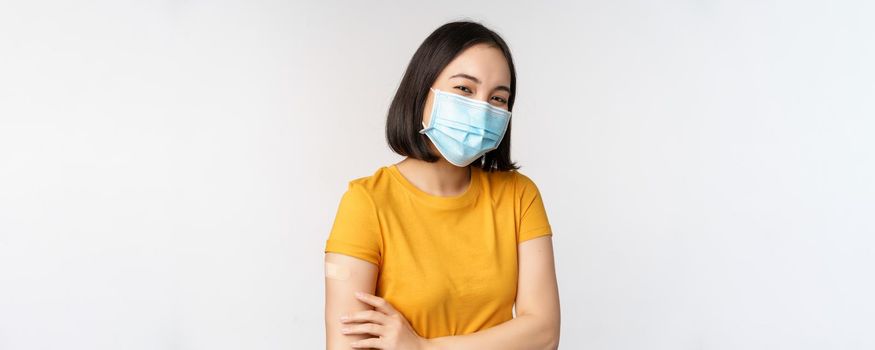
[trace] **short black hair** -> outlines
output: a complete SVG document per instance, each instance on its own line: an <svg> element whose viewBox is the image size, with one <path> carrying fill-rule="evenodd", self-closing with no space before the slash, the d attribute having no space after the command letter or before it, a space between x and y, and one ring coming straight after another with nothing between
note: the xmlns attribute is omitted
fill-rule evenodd
<svg viewBox="0 0 875 350"><path fill-rule="evenodd" d="M514 65L510 51L506 43L498 34L479 23L470 21L457 21L444 24L438 28L427 37L415 52L400 83L397 91L388 109L386 128L386 138L391 149L397 154L431 162L439 161L439 156L433 153L428 146L427 136L418 132L422 127L423 113L429 89L446 66L464 50L476 44L486 44L501 50L507 62L510 72L510 93L507 102L508 111L512 111L515 98L516 84L516 77ZM511 126L509 121L505 134L497 148L488 152L471 164L487 171L507 171L520 169L510 158Z"/></svg>

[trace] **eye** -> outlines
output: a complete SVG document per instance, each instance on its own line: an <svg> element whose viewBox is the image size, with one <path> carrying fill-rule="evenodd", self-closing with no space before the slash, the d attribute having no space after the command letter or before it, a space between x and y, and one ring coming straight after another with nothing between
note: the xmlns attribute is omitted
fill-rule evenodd
<svg viewBox="0 0 875 350"><path fill-rule="evenodd" d="M493 96L493 100L495 100L502 103L507 103L507 100L499 96Z"/></svg>
<svg viewBox="0 0 875 350"><path fill-rule="evenodd" d="M457 89L459 89L463 91L468 93L472 93L472 91L465 86L460 86L462 85L454 87Z"/></svg>

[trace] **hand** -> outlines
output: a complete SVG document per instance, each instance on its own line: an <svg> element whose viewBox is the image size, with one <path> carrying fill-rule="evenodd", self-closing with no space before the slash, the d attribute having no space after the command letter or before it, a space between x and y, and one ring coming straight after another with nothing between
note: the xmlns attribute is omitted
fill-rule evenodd
<svg viewBox="0 0 875 350"><path fill-rule="evenodd" d="M403 315L384 299L374 295L357 291L356 296L359 300L375 307L376 310L360 311L341 318L343 326L342 333L347 334L370 334L376 337L356 341L350 344L353 348L372 348L388 350L425 350L429 348L429 341L418 335ZM350 324L353 322L364 322L366 323Z"/></svg>

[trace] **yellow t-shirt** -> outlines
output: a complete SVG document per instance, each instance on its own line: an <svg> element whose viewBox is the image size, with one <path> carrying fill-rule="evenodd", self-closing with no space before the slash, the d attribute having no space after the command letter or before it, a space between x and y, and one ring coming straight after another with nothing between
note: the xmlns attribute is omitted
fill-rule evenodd
<svg viewBox="0 0 875 350"><path fill-rule="evenodd" d="M405 316L419 335L426 338L473 333L512 319L517 289L518 270L517 249L519 242L552 233L538 188L532 180L518 171L488 172L472 165L471 183L464 194L448 197L431 195L419 189L406 179L394 165L380 167L373 175L352 180L342 198L324 251L345 254L372 262L380 268L375 294L383 297Z"/></svg>

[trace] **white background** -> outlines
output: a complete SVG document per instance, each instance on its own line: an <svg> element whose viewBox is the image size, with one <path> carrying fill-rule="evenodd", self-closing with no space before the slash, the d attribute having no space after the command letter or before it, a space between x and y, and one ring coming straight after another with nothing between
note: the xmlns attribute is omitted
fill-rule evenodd
<svg viewBox="0 0 875 350"><path fill-rule="evenodd" d="M571 3L438 1L270 2L242 1L4 2L0 6L0 349L318 349L324 345L322 250L346 182L399 160L384 142L384 115L410 57L428 33L449 20L474 19L501 33L516 58L519 81L513 133L513 157L541 189L554 231L562 307L562 349L875 349L875 247L875 64L875 6L869 1L582 1Z"/></svg>

